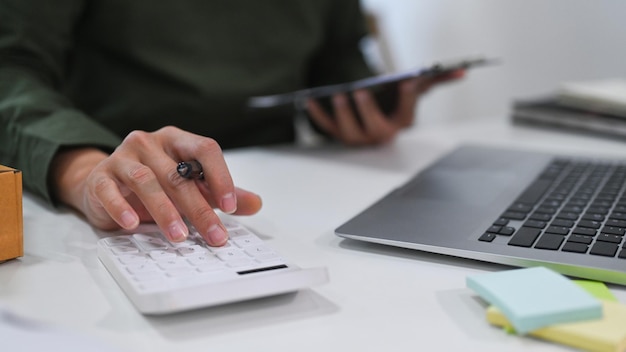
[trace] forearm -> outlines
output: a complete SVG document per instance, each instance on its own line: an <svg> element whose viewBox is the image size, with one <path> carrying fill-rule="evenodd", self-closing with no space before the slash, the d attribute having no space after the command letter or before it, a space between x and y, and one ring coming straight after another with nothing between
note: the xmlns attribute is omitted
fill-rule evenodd
<svg viewBox="0 0 626 352"><path fill-rule="evenodd" d="M49 179L49 169L53 159L59 150L67 147L88 145L111 150L121 142L121 138L113 134L74 106L61 91L67 62L67 52L71 49L74 24L81 12L83 0L63 0L52 5L20 0L1 0L0 5L0 163L22 170L24 188L52 203Z"/></svg>
<svg viewBox="0 0 626 352"><path fill-rule="evenodd" d="M60 151L53 159L50 170L49 179L50 188L56 200L81 211L85 187L85 180L95 166L108 157L108 154L98 149L86 147L87 148L73 148Z"/></svg>
<svg viewBox="0 0 626 352"><path fill-rule="evenodd" d="M91 146L112 151L122 140L75 108L40 75L30 69L15 63L6 63L0 70L0 163L23 170L24 188L51 202L52 196L48 181L49 177L49 168L58 150L78 146Z"/></svg>

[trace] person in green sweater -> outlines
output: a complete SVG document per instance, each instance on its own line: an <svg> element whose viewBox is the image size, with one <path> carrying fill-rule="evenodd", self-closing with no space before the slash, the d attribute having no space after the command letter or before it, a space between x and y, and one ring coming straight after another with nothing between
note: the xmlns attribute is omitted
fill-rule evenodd
<svg viewBox="0 0 626 352"><path fill-rule="evenodd" d="M287 92L303 88L354 80L373 75L358 46L367 31L358 0L181 0L174 2L110 0L0 0L0 163L22 169L25 188L55 206L62 203L79 211L95 227L107 230L136 228L140 222L154 221L171 241L183 241L188 235L187 219L212 246L224 244L228 236L214 209L233 214L255 214L262 205L258 194L235 187L221 152L226 148L294 142L294 113L280 112L255 116L244 109L248 97ZM404 81L400 86L399 104L390 117L382 113L368 90L354 93L358 111L353 111L345 95L334 95L330 112L314 101L307 102L308 115L314 127L329 137L349 145L369 145L386 143L413 122L416 101L431 85L463 76L461 71L437 79ZM176 171L177 163L184 160L198 160L204 169L204 179L192 181L181 177Z"/></svg>

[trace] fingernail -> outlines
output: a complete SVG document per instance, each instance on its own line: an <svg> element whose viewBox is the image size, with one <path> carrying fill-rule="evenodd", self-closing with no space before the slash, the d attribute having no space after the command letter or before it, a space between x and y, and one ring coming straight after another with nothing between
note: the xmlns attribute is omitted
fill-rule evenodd
<svg viewBox="0 0 626 352"><path fill-rule="evenodd" d="M126 229L131 229L137 226L138 220L138 218L131 212L127 210L122 213L121 217L122 227Z"/></svg>
<svg viewBox="0 0 626 352"><path fill-rule="evenodd" d="M227 235L225 230L220 226L216 224L213 224L209 229L207 234L209 238L210 245L217 246L223 245L227 240Z"/></svg>
<svg viewBox="0 0 626 352"><path fill-rule="evenodd" d="M171 240L176 242L180 242L184 241L187 237L188 235L186 229L186 227L182 224L180 222L176 221L171 224L168 229L169 236Z"/></svg>
<svg viewBox="0 0 626 352"><path fill-rule="evenodd" d="M228 214L230 214L234 213L237 209L237 201L236 197L234 193L230 193L228 194L222 198L221 203L221 207L222 211Z"/></svg>
<svg viewBox="0 0 626 352"><path fill-rule="evenodd" d="M354 94L354 98L359 102L363 102L367 100L367 93L363 91L356 91Z"/></svg>
<svg viewBox="0 0 626 352"><path fill-rule="evenodd" d="M419 85L419 84L418 80L410 80L404 85L402 87L404 91L412 92L416 91Z"/></svg>
<svg viewBox="0 0 626 352"><path fill-rule="evenodd" d="M348 104L346 97L343 95L337 95L333 96L333 103L336 105L334 106L340 107L344 106Z"/></svg>

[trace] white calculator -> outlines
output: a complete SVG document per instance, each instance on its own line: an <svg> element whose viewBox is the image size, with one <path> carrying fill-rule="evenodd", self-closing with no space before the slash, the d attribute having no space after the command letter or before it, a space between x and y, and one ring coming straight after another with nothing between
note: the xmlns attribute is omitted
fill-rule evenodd
<svg viewBox="0 0 626 352"><path fill-rule="evenodd" d="M98 241L98 257L131 301L141 313L153 315L171 313L291 292L328 282L328 274L325 267L303 269L296 266L272 249L254 233L236 221L229 218L221 218L230 236L226 245L219 247L210 247L192 227L187 241L179 243L169 242L160 232L138 233L104 238Z"/></svg>

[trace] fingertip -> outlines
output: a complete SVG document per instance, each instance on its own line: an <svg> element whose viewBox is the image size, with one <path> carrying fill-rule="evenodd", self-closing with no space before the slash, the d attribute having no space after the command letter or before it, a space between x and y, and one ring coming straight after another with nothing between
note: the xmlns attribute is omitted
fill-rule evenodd
<svg viewBox="0 0 626 352"><path fill-rule="evenodd" d="M334 95L333 95L332 99L334 107L337 109L346 108L344 107L348 106L348 101L347 97L343 94L336 94Z"/></svg>
<svg viewBox="0 0 626 352"><path fill-rule="evenodd" d="M182 242L186 240L188 236L188 231L186 225L180 221L175 221L169 225L167 231L167 236L170 241L175 242Z"/></svg>
<svg viewBox="0 0 626 352"><path fill-rule="evenodd" d="M126 211L123 211L120 217L120 226L125 229L130 230L136 228L139 224L139 218L135 212L128 210L124 210Z"/></svg>
<svg viewBox="0 0 626 352"><path fill-rule="evenodd" d="M220 206L222 211L227 214L231 214L235 212L237 209L237 198L235 194L233 193L228 193L228 194L223 197L222 197Z"/></svg>
<svg viewBox="0 0 626 352"><path fill-rule="evenodd" d="M228 241L228 237L227 232L221 224L213 224L209 229L205 238L208 244L215 247L222 246Z"/></svg>
<svg viewBox="0 0 626 352"><path fill-rule="evenodd" d="M420 83L419 79L410 79L412 80L407 80L400 83L399 87L400 91L404 93L411 94L415 93L418 89Z"/></svg>
<svg viewBox="0 0 626 352"><path fill-rule="evenodd" d="M315 100L311 98L307 98L304 105L306 110L309 110L317 108Z"/></svg>
<svg viewBox="0 0 626 352"><path fill-rule="evenodd" d="M458 69L460 70L456 70L450 73L450 77L453 78L461 78L465 76L466 74L466 70L464 69Z"/></svg>
<svg viewBox="0 0 626 352"><path fill-rule="evenodd" d="M234 214L241 215L252 215L258 212L262 207L262 198L258 195L251 192L246 191L242 191L237 195L238 199L238 206L237 210Z"/></svg>

